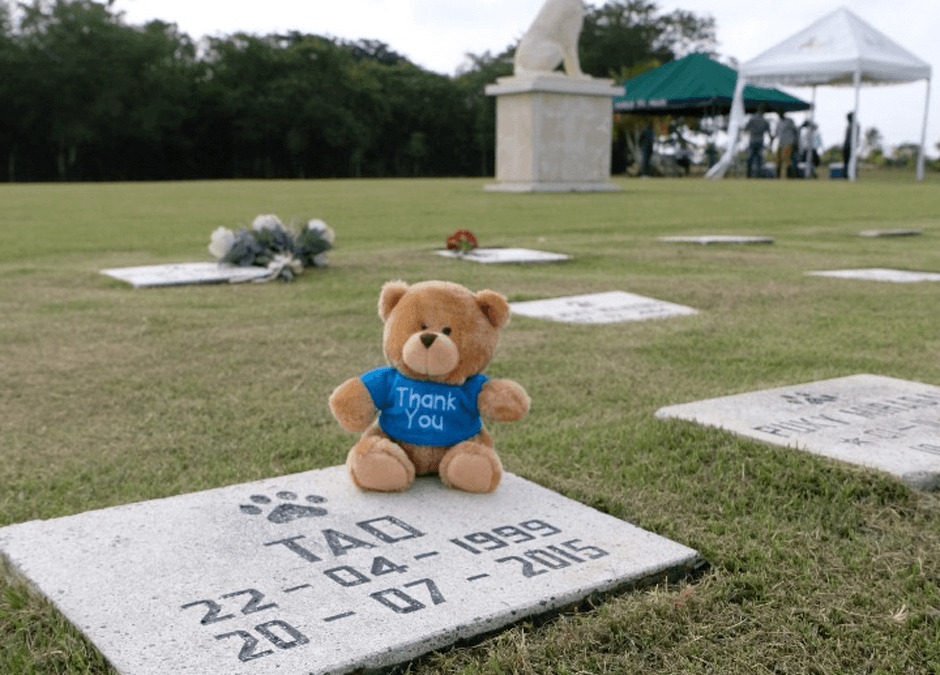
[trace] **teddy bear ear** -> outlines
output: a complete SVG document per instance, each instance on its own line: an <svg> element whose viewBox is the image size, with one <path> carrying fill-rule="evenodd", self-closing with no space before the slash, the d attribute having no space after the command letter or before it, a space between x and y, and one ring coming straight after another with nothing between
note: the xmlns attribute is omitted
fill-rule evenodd
<svg viewBox="0 0 940 675"><path fill-rule="evenodd" d="M506 298L498 292L487 289L476 293L474 297L478 305L491 324L496 328L500 328L507 324L510 318L510 309Z"/></svg>
<svg viewBox="0 0 940 675"><path fill-rule="evenodd" d="M383 285L378 302L378 313L383 322L386 321L394 308L407 291L409 287L407 283L400 280L387 282Z"/></svg>

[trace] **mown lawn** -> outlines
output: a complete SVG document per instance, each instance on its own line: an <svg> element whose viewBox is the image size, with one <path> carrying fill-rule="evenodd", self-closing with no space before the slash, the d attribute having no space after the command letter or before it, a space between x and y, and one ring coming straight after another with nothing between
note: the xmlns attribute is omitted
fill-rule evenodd
<svg viewBox="0 0 940 675"><path fill-rule="evenodd" d="M532 413L521 422L491 426L506 469L699 551L711 568L696 580L615 596L598 607L536 624L524 622L482 642L424 658L406 667L409 673L939 673L940 662L940 495L915 491L886 475L652 415L662 405L866 372L940 385L940 283L886 284L805 276L807 270L880 266L940 272L940 175L917 185L909 175L863 174L862 181L622 180L617 195L514 195L483 192L483 180L221 182L0 186L0 526L340 464L353 439L333 421L325 401L336 384L383 362L375 301L384 280L443 278L522 300L620 289L697 308L697 316L601 326L572 326L515 316L488 373L518 379L534 399ZM309 271L296 282L137 290L98 274L100 268L207 259L208 235L218 226L237 227L266 212L328 221L338 236L329 268ZM103 657L6 566L0 576L0 673L112 674ZM477 265L434 256L450 231L471 228L483 245L528 247L572 254L570 262L544 265ZM771 246L700 246L661 243L658 235L719 234L773 235ZM871 228L920 228L920 237L865 239L856 233Z"/></svg>

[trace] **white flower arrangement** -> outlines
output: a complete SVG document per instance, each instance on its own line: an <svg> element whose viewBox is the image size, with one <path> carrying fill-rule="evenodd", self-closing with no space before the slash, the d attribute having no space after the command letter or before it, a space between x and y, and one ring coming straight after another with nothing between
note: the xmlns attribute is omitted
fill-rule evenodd
<svg viewBox="0 0 940 675"><path fill-rule="evenodd" d="M211 235L208 250L219 262L242 266L265 266L271 272L261 280L279 278L289 281L309 267L322 267L328 264L326 253L333 248L336 233L321 219L310 219L296 235L290 232L275 214L263 214L255 218L250 229L242 228L236 232L224 227L217 228Z"/></svg>
<svg viewBox="0 0 940 675"><path fill-rule="evenodd" d="M210 243L208 248L211 255L217 259L221 259L231 250L234 245L235 239L235 235L230 229L223 227L218 227L211 235Z"/></svg>
<svg viewBox="0 0 940 675"><path fill-rule="evenodd" d="M268 230L273 231L280 230L284 230L283 222L274 214L263 214L257 216L252 223L252 230L257 231Z"/></svg>

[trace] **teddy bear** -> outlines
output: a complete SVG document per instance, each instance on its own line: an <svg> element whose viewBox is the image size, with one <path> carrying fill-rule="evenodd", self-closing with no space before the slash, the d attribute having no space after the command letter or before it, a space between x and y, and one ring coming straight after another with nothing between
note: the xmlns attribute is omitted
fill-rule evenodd
<svg viewBox="0 0 940 675"><path fill-rule="evenodd" d="M384 283L378 301L378 314L384 323L383 344L388 366L373 369L359 377L350 378L335 389L328 400L331 411L344 430L362 434L348 453L346 464L352 482L360 489L393 493L408 489L417 475L437 472L445 486L473 493L493 492L501 482L502 468L491 437L481 420L516 421L529 411L530 399L523 386L509 379L492 379L482 373L495 352L499 331L511 319L507 298L490 289L475 293L456 283L433 280L410 284L400 280Z"/></svg>

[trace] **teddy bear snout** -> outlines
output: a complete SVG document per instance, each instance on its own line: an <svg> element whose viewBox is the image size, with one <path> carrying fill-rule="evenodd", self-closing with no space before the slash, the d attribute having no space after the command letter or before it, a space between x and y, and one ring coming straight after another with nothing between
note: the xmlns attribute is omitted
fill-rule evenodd
<svg viewBox="0 0 940 675"><path fill-rule="evenodd" d="M402 347L401 354L401 359L405 366L423 378L443 376L450 372L457 366L460 356L458 346L444 334L431 330L425 329L411 335Z"/></svg>

